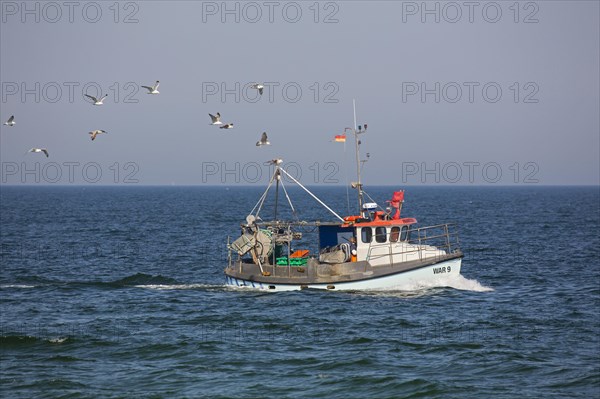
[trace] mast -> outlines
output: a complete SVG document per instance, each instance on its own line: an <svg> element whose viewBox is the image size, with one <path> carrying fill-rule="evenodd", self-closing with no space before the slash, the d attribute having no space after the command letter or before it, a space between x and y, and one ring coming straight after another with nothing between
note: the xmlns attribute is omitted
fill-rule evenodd
<svg viewBox="0 0 600 399"><path fill-rule="evenodd" d="M359 214L362 214L363 198L363 194L361 178L361 166L360 155L359 151L361 142L358 138L359 134L366 132L367 126L365 123L364 127L366 128L362 131L362 125L358 127L358 131L357 129L355 100L353 98L354 123L353 128L347 128L344 130L350 130L354 134L355 142L356 165L357 169L357 182L355 188L353 183L353 187L358 190L358 208Z"/></svg>
<svg viewBox="0 0 600 399"><path fill-rule="evenodd" d="M360 166L359 143L358 136L356 129L357 129L356 116L356 112L355 99L353 99L353 108L354 118L353 131L355 139L355 150L356 158L357 174L358 204L358 208L359 214L361 214L363 202L362 185L361 183Z"/></svg>
<svg viewBox="0 0 600 399"><path fill-rule="evenodd" d="M275 198L274 215L274 219L276 222L277 218L278 202L279 190L280 176L279 169L277 166L277 169L275 173L276 175L276 185Z"/></svg>

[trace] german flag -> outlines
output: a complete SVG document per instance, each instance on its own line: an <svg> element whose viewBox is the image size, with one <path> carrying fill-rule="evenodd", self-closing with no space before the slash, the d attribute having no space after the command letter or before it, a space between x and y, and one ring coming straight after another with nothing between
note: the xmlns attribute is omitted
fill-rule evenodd
<svg viewBox="0 0 600 399"><path fill-rule="evenodd" d="M335 138L335 142L345 142L346 140L346 135L336 135Z"/></svg>

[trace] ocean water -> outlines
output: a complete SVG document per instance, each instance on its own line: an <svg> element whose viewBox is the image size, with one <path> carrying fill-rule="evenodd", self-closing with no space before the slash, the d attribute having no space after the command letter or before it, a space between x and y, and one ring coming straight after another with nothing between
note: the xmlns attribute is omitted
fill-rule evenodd
<svg viewBox="0 0 600 399"><path fill-rule="evenodd" d="M416 283L385 292L320 292L265 293L224 287L227 236L237 236L240 225L265 188L231 187L1 187L0 194L0 396L14 398L148 397L157 398L319 398L600 398L600 195L598 187L407 187L403 216L415 216L422 225L457 222L464 254L462 277L430 284ZM289 190L302 219L330 219L326 211L296 189ZM315 187L316 194L341 213L348 214L345 188ZM392 188L375 187L367 191L379 203L391 197ZM264 216L274 210L266 206Z"/></svg>

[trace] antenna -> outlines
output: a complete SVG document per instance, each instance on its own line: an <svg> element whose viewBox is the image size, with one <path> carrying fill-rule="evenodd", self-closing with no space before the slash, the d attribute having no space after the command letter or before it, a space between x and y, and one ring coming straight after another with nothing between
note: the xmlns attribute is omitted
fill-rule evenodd
<svg viewBox="0 0 600 399"><path fill-rule="evenodd" d="M366 153L366 159L363 159L359 162L361 162L361 171L364 167L365 163L367 163L370 157L370 153Z"/></svg>

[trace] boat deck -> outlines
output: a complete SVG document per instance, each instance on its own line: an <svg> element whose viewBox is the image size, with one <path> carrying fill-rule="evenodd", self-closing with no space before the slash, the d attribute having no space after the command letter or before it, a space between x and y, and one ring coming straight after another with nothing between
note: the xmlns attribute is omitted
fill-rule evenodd
<svg viewBox="0 0 600 399"><path fill-rule="evenodd" d="M242 261L233 262L224 270L226 275L239 279L271 284L331 284L345 282L365 280L383 277L431 266L446 261L463 257L463 253L459 251L454 253L405 262L377 266L373 266L367 261L348 262L337 264L326 264L320 263L314 258L310 258L306 265L300 267L288 266L282 266L263 264L262 268L266 275L261 272L259 265Z"/></svg>

